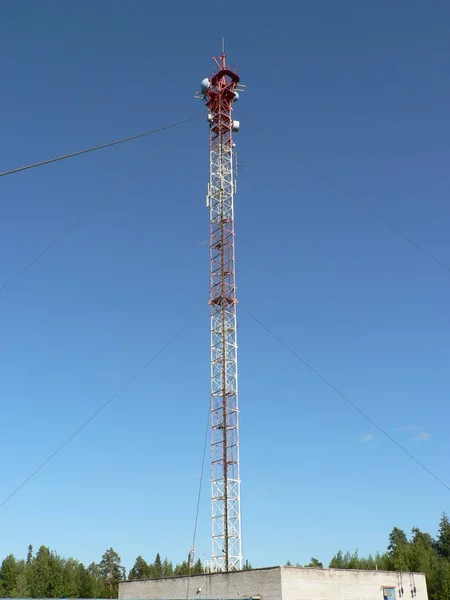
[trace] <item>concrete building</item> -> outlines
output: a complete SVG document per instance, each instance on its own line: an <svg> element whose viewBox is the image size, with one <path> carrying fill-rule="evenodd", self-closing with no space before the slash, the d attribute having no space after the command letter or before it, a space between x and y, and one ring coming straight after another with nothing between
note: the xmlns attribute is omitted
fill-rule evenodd
<svg viewBox="0 0 450 600"><path fill-rule="evenodd" d="M371 571L286 567L282 566L244 571L195 575L191 577L178 577L133 581L120 583L119 592L119 600L141 600L145 599L174 600L198 599L202 600L223 599L243 600L251 598L265 600L402 600L428 600L425 575L421 573L402 573L382 571Z"/></svg>

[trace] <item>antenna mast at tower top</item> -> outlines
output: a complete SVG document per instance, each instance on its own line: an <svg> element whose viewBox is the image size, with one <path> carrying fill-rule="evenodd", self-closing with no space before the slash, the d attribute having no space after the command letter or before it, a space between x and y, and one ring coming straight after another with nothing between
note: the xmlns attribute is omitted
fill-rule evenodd
<svg viewBox="0 0 450 600"><path fill-rule="evenodd" d="M199 96L208 108L207 118L210 130L210 176L206 201L210 216L210 292L209 296L211 331L211 467L212 489L212 557L213 569L227 572L241 569L243 560L242 554L240 502L239 434L237 343L234 229L234 196L236 187L234 171L235 158L233 136L239 129L239 122L232 118L233 104L239 99L239 92L244 90L236 71L227 66L223 39L220 59L213 58L218 70L208 79L203 79Z"/></svg>

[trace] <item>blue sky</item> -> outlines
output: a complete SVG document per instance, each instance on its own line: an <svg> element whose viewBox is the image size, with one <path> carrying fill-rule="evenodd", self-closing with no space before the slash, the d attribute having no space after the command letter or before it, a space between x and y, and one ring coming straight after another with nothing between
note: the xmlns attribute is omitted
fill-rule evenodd
<svg viewBox="0 0 450 600"><path fill-rule="evenodd" d="M195 314L197 320L87 428L0 510L0 554L25 555L28 544L44 544L89 563L113 545L129 568L139 553L151 561L157 552L182 561L191 545L209 389L208 248L208 215L204 202L208 173L208 133L202 106L193 97L225 35L230 62L237 65L247 89L238 105L241 130L237 141L242 163L236 202L237 277L240 302L434 472L449 484L449 273L378 222L340 191L350 192L450 265L449 224L449 4L443 0L432 2L283 2L173 3L105 1L68 3L44 1L4 3L0 23L2 88L0 171L200 115L186 125L133 143L1 179L0 285L100 200L105 205L1 293L1 494L4 498ZM434 533L441 511L449 509L450 495L240 310L239 315L242 489L244 553L254 566L307 561L314 555L326 563L338 549L383 550L391 527L419 527ZM202 559L210 554L209 480L205 480L196 553ZM337 183L337 190L310 172L283 145L310 162Z"/></svg>

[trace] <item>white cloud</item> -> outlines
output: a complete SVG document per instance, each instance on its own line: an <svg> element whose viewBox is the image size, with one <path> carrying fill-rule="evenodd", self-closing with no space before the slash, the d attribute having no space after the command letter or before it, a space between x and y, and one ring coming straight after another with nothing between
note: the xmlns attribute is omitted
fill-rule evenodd
<svg viewBox="0 0 450 600"><path fill-rule="evenodd" d="M427 432L422 432L419 432L413 439L417 441L425 441L429 439L430 439L431 435Z"/></svg>
<svg viewBox="0 0 450 600"><path fill-rule="evenodd" d="M364 434L361 438L361 442L366 443L372 440L374 436L372 435L374 434Z"/></svg>

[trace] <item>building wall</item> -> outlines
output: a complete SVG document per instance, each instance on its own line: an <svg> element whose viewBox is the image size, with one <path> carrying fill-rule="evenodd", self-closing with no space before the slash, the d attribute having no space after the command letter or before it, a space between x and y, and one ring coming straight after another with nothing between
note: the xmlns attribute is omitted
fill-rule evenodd
<svg viewBox="0 0 450 600"><path fill-rule="evenodd" d="M415 597L411 598L410 573L404 573L402 577L403 581L404 595L400 598L398 593L399 577L396 572L301 568L297 567L275 567L249 571L197 575L190 577L178 577L127 582L121 583L119 589L119 600L159 599L168 600L198 599L199 600L253 598L259 596L263 600L384 600L383 587L391 587L395 589L395 595L389 600L428 600L425 576L421 574L413 574L417 593Z"/></svg>
<svg viewBox="0 0 450 600"><path fill-rule="evenodd" d="M148 599L181 600L186 599L189 583L189 598L208 599L220 598L227 599L236 599L248 597L260 596L266 600L281 600L281 582L280 567L265 569L259 569L229 573L218 573L199 575L195 575L190 578L184 577L145 580L121 583L119 587L119 599L124 600L131 599L135 600ZM202 592L196 593L200 586Z"/></svg>
<svg viewBox="0 0 450 600"><path fill-rule="evenodd" d="M401 599L398 594L399 578L397 572L324 569L301 568L291 567L281 567L282 596L284 600L384 600L383 587L395 587L395 600L424 600L428 600L425 576L421 574L414 574L414 580L416 588L416 596L411 599L410 574L406 573L402 575L404 594Z"/></svg>

